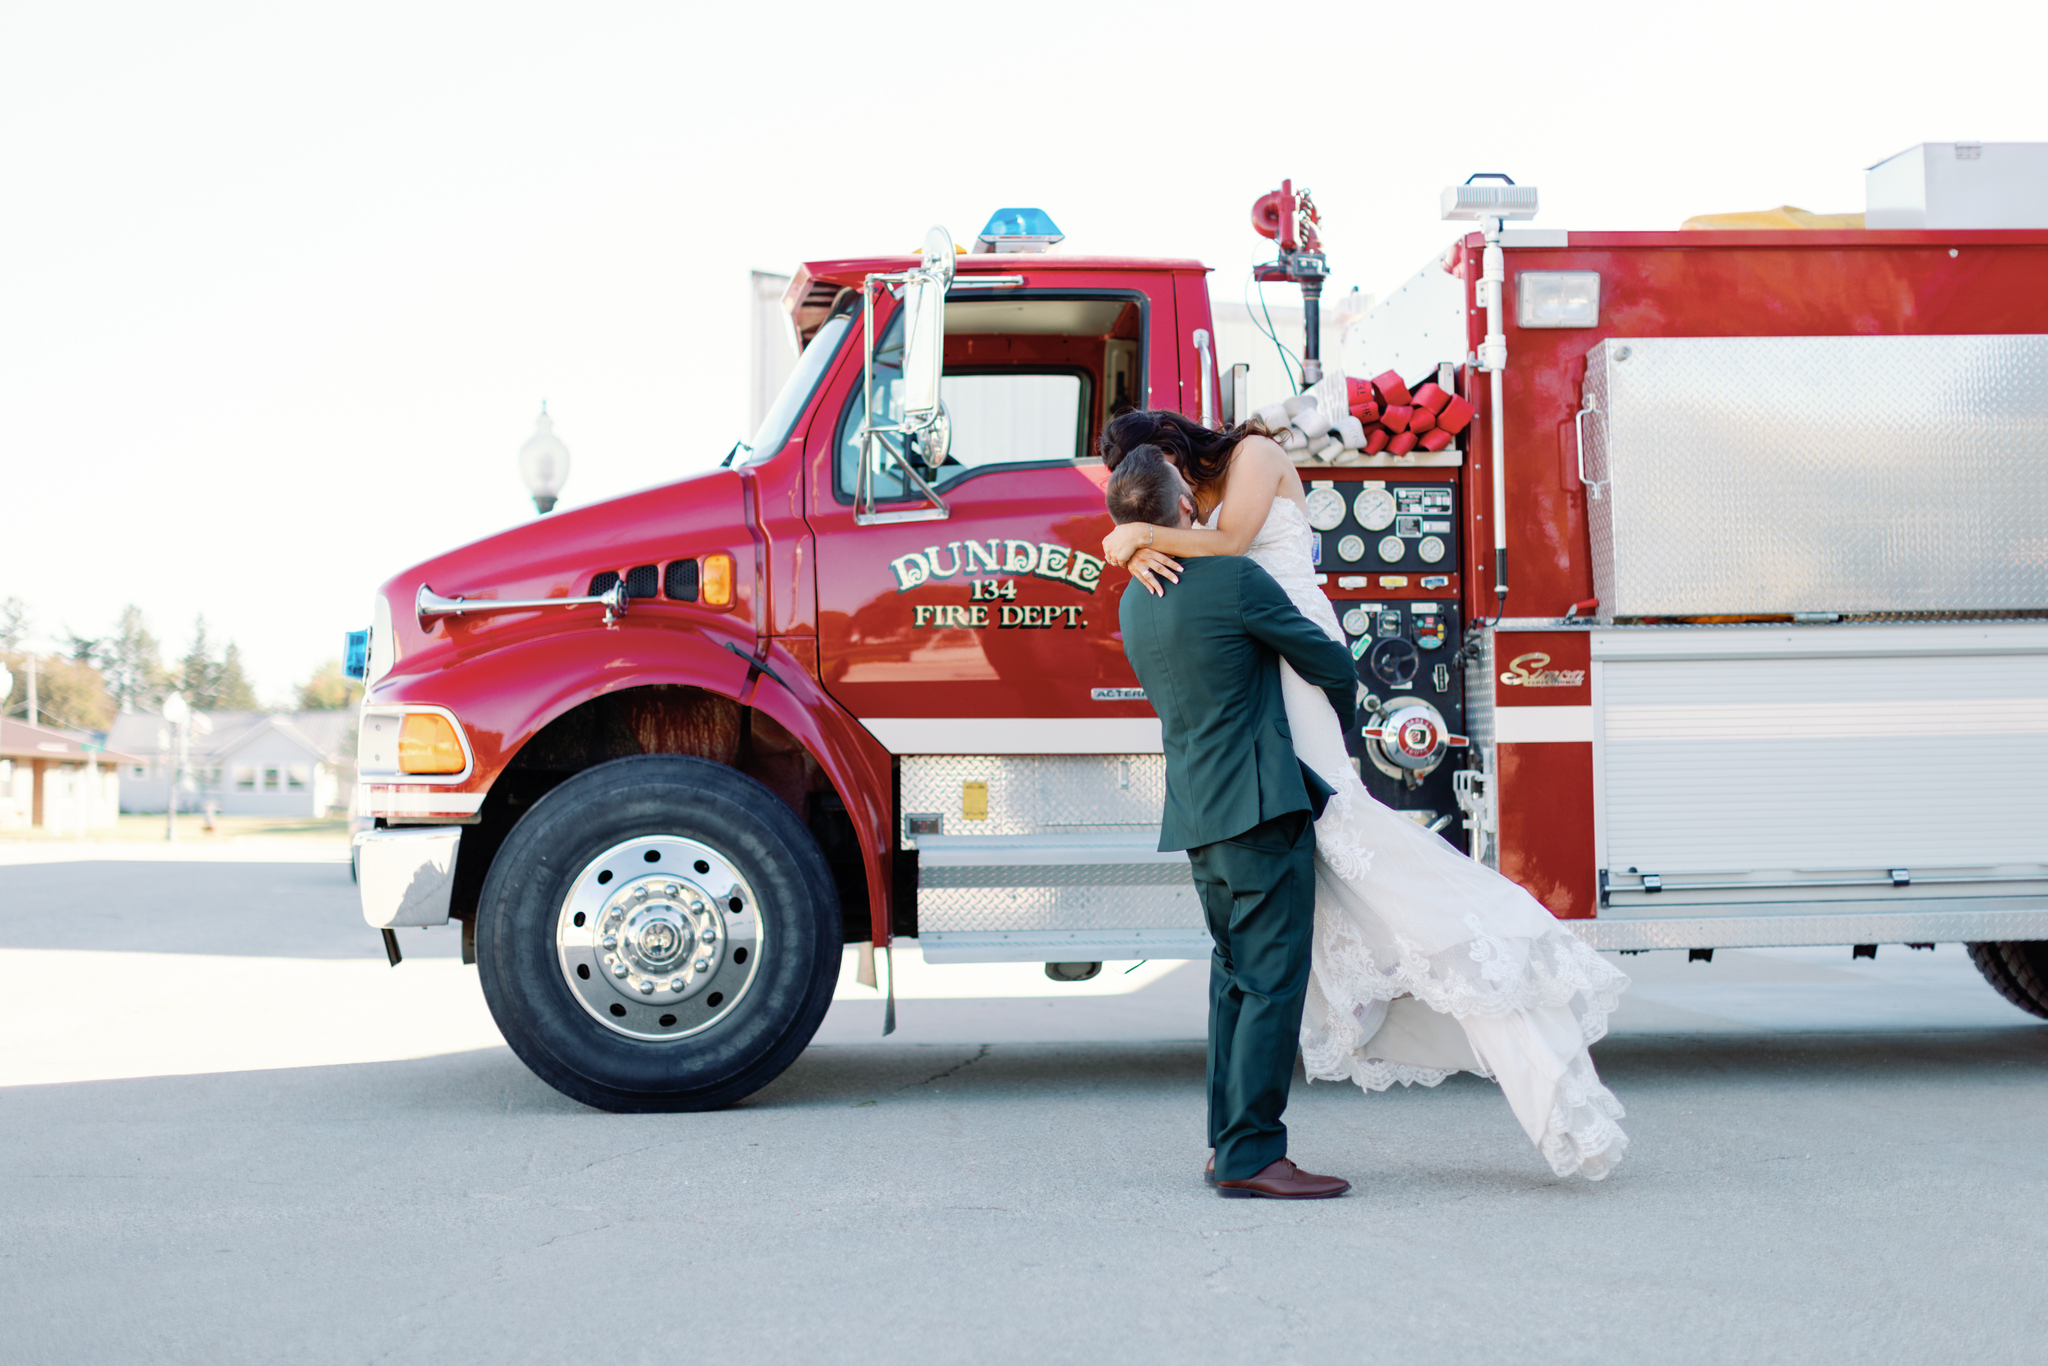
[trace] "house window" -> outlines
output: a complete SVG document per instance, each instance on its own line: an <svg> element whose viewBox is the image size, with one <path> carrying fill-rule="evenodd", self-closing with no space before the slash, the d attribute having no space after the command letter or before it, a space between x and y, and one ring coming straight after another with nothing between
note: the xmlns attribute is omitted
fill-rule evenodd
<svg viewBox="0 0 2048 1366"><path fill-rule="evenodd" d="M240 791L255 791L257 787L257 770L254 766L244 765L237 765L234 770L235 776L235 788Z"/></svg>
<svg viewBox="0 0 2048 1366"><path fill-rule="evenodd" d="M280 770L275 767L266 767L263 772L263 790L267 792L281 791Z"/></svg>
<svg viewBox="0 0 2048 1366"><path fill-rule="evenodd" d="M13 776L13 760L0 760L0 783L10 783Z"/></svg>
<svg viewBox="0 0 2048 1366"><path fill-rule="evenodd" d="M141 765L133 765L130 772L131 777L139 779L145 777L147 771L145 766Z"/></svg>
<svg viewBox="0 0 2048 1366"><path fill-rule="evenodd" d="M291 765L286 770L288 789L292 791L303 791L307 789L310 778L310 771L308 765Z"/></svg>

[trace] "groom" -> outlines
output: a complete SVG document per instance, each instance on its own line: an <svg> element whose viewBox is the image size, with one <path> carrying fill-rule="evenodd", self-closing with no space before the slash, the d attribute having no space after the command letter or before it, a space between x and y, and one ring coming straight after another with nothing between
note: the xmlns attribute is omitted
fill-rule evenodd
<svg viewBox="0 0 2048 1366"><path fill-rule="evenodd" d="M1263 568L1243 557L1189 558L1161 595L1127 586L1119 609L1125 652L1162 722L1167 781L1160 850L1187 850L1212 939L1208 1068L1209 1125L1214 1183L1224 1197L1302 1199L1342 1196L1349 1182L1303 1172L1286 1158L1287 1136L1283 1123L1310 967L1314 893L1314 824L1333 790L1294 756L1275 655L1325 692L1347 729L1354 715L1356 682L1349 652L1300 614ZM1127 453L1108 484L1107 505L1114 521L1188 528L1194 510L1187 484L1158 447L1146 445Z"/></svg>

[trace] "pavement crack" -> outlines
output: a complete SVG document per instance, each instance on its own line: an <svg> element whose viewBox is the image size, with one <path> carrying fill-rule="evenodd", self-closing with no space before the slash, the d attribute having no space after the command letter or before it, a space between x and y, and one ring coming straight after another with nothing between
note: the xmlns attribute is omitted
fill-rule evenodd
<svg viewBox="0 0 2048 1366"><path fill-rule="evenodd" d="M610 1228L611 1224L607 1222L590 1228L559 1234L546 1240L537 1246L536 1250L544 1248L564 1239L581 1237Z"/></svg>
<svg viewBox="0 0 2048 1366"><path fill-rule="evenodd" d="M925 1079L920 1085L927 1085L957 1073L981 1061L992 1053L992 1045L984 1044L979 1046L975 1055L949 1068L943 1070Z"/></svg>
<svg viewBox="0 0 2048 1366"><path fill-rule="evenodd" d="M576 1170L579 1175L600 1166L643 1153L678 1146L675 1141L646 1145L596 1158Z"/></svg>

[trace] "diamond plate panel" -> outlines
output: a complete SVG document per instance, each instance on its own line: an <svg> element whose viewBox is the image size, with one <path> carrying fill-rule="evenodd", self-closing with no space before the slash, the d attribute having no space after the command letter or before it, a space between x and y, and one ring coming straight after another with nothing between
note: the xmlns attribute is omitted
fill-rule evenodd
<svg viewBox="0 0 2048 1366"><path fill-rule="evenodd" d="M2048 603L2048 336L1897 336L1608 339L1589 354L1585 389L1597 411L1584 421L1588 469L1605 487L1587 502L1595 586L1603 618L1802 612L1934 612L2024 609Z"/></svg>
<svg viewBox="0 0 2048 1366"><path fill-rule="evenodd" d="M1165 789L1165 762L1162 754L1123 755L905 755L900 762L901 810L907 815L940 815L946 835L1009 836L1084 830L1157 828L1162 818ZM967 820L964 788L971 783L986 783L986 818ZM904 849L916 846L907 831L900 832Z"/></svg>
<svg viewBox="0 0 2048 1366"><path fill-rule="evenodd" d="M920 870L919 892L942 888L1067 888L1180 886L1189 882L1192 876L1185 859L1170 863L1130 865L985 865L966 867L936 867Z"/></svg>
<svg viewBox="0 0 2048 1366"><path fill-rule="evenodd" d="M1181 866L1178 884L1055 885L932 888L921 883L918 896L919 932L1182 929L1207 935L1206 925L1189 869ZM1032 869L1034 875L1050 870Z"/></svg>

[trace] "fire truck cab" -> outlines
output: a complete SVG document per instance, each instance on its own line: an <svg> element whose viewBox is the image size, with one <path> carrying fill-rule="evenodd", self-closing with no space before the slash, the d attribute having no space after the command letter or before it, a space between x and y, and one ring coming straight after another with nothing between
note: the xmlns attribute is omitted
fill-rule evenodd
<svg viewBox="0 0 2048 1366"><path fill-rule="evenodd" d="M1044 961L1069 978L1108 958L1201 958L1209 949L1184 856L1155 850L1165 782L1158 724L1122 654L1096 434L1124 406L1173 408L1212 425L1249 417L1243 373L1218 366L1205 269L1198 262L1063 254L1044 216L1006 209L968 255L937 231L921 256L807 262L785 296L801 358L754 440L713 472L545 518L413 566L376 595L361 734L359 867L366 920L388 931L458 921L493 1014L522 1060L567 1095L610 1110L706 1109L758 1090L805 1047L829 1005L845 944L882 958L905 937L931 962ZM1352 756L1373 794L1519 881L1599 948L1967 940L1994 986L2048 1015L2048 715L2048 231L1992 228L1600 234L1511 228L1521 197L1467 185L1445 207L1479 223L1353 328L1342 362L1404 394L1430 384L1473 414L1452 440L1378 451L1328 438L1361 390L1334 365L1293 405L1320 566L1359 665L1361 714ZM1281 230L1282 258L1313 299L1321 258Z"/></svg>

